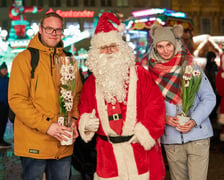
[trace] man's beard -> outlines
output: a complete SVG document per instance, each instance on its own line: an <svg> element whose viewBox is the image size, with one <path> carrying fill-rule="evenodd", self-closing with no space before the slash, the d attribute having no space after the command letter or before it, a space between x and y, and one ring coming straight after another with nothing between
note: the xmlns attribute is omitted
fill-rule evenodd
<svg viewBox="0 0 224 180"><path fill-rule="evenodd" d="M127 52L125 53L121 51L110 54L100 54L95 52L93 56L90 55L88 61L93 61L97 59L93 57L98 57L97 60L91 68L90 70L92 71L96 79L96 83L99 87L103 95L103 96L107 103L110 103L115 104L116 102L120 102L126 103L127 87L129 83L129 76L130 66L134 64L129 55ZM91 62L89 66L93 65Z"/></svg>

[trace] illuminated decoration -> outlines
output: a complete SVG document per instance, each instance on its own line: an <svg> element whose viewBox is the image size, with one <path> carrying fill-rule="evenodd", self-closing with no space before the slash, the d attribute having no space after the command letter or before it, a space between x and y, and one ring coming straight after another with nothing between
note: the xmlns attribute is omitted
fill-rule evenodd
<svg viewBox="0 0 224 180"><path fill-rule="evenodd" d="M88 70L88 69L85 65L85 60L87 59L88 55L87 54L87 50L86 50L83 48L81 48L78 52L78 56L76 56L76 58L78 61L79 66L82 70L82 73L84 73L83 75L85 76L85 72L89 71Z"/></svg>
<svg viewBox="0 0 224 180"><path fill-rule="evenodd" d="M78 55L80 59L86 59L87 57L87 50L86 50L83 48L82 48L78 51Z"/></svg>
<svg viewBox="0 0 224 180"><path fill-rule="evenodd" d="M34 13L38 12L42 10L42 8L32 7L24 7L23 5L23 1L21 0L15 0L9 10L9 16L11 19L11 28L10 30L8 39L6 39L7 33L6 31L1 29L1 26L0 29L0 62L5 61L9 68L9 72L10 70L12 61L16 55L25 49L26 49L29 43L31 38L39 31L38 24L33 22L30 27L30 22L28 22L23 14L26 13L30 12ZM72 26L70 26L69 29L65 29L65 33L62 38L63 43L65 48L71 46L72 46L76 43L86 38L90 38L90 33L87 31L81 32L77 30ZM74 53L73 48L71 53L75 54Z"/></svg>
<svg viewBox="0 0 224 180"><path fill-rule="evenodd" d="M94 17L94 13L96 12L93 11L89 11L85 10L81 11L75 11L71 10L67 11L57 10L55 12L59 15L64 18L92 18ZM46 13L54 12L54 10L51 7Z"/></svg>
<svg viewBox="0 0 224 180"><path fill-rule="evenodd" d="M64 48L65 47L71 46L70 45L78 42L82 40L90 37L90 33L87 31L83 31L85 32L81 32L78 34L76 34L71 37L67 37L63 39L64 44Z"/></svg>
<svg viewBox="0 0 224 180"><path fill-rule="evenodd" d="M157 24L163 26L173 26L176 24L182 24L184 28L184 33L183 38L182 36L184 46L192 53L193 53L192 33L191 33L193 29L193 23L191 19L187 18L186 14L182 12L176 12L172 10L163 9L157 8L153 8L151 9L147 9L139 11L136 11L132 12L132 17L130 17L126 20L122 22L126 25L126 36L132 44L136 58L136 59L139 63L143 57L146 57L152 42L152 40L149 33L152 26L152 25Z"/></svg>
<svg viewBox="0 0 224 180"><path fill-rule="evenodd" d="M192 20L187 18L186 14L182 12L176 12L172 10L162 9L156 8L154 9L149 9L138 11L136 11L132 12L133 17L130 18L124 22L126 25L128 30L137 30L150 29L153 24L158 24L164 26L164 25L171 26L175 25L176 24L182 24L184 28L184 29L188 29L192 30L193 29L193 25Z"/></svg>
<svg viewBox="0 0 224 180"><path fill-rule="evenodd" d="M90 33L87 31L83 31L85 32L82 32L75 34L71 36L64 36L64 38L62 39L64 43L64 46L65 48L69 46L74 43L76 43L86 38L89 38L90 37ZM14 49L17 48L19 48L22 49L18 51L20 51L26 48L28 46L30 39L24 39L22 40L15 40L10 42L10 46Z"/></svg>
<svg viewBox="0 0 224 180"><path fill-rule="evenodd" d="M29 28L29 23L26 19L26 17L22 14L27 13L34 13L41 12L43 9L39 7L35 6L23 6L23 1L21 0L14 0L13 3L13 4L9 9L9 16L11 19L11 27L9 35L9 40L29 38L26 36L26 32Z"/></svg>
<svg viewBox="0 0 224 180"><path fill-rule="evenodd" d="M138 11L131 12L133 13L131 14L135 17L146 16L148 15L161 14L164 12L164 9L160 9L154 8L156 9L149 9Z"/></svg>
<svg viewBox="0 0 224 180"><path fill-rule="evenodd" d="M22 48L26 48L30 40L29 39L25 39L23 40L15 40L10 42L10 46L13 48L17 48L18 47Z"/></svg>
<svg viewBox="0 0 224 180"><path fill-rule="evenodd" d="M150 29L153 24L158 24L164 26L164 25L171 26L175 25L176 24L182 24L185 30L186 29L193 29L192 21L189 19L180 19L171 17L163 16L159 16L159 15L156 17L151 17L146 21L144 17L144 21L138 20L129 20L127 27L127 29L134 30Z"/></svg>
<svg viewBox="0 0 224 180"><path fill-rule="evenodd" d="M0 37L0 45L1 43L0 50L0 63L4 61L6 62L9 68L9 72L10 70L12 61L16 55L25 49L26 49L29 43L30 39L20 39L12 41L3 41ZM65 48L71 46L76 43L86 38L89 38L90 36L89 32L88 31L84 31L73 35L65 36L64 36L62 40ZM88 52L83 50L82 49L80 56L76 56L74 57L78 60L79 64L83 66L82 69L84 68L84 56L86 59L87 54L83 54Z"/></svg>
<svg viewBox="0 0 224 180"><path fill-rule="evenodd" d="M85 10L81 11L76 11L70 10L68 11L56 10L56 13L65 18L93 18L94 16L95 11L94 13L94 11L89 11Z"/></svg>
<svg viewBox="0 0 224 180"><path fill-rule="evenodd" d="M186 14L182 12L176 12L172 10L162 9L156 8L152 8L154 9L149 9L137 11L132 12L132 15L135 17L147 16L149 15L162 14L168 16L183 18L186 18Z"/></svg>
<svg viewBox="0 0 224 180"><path fill-rule="evenodd" d="M5 40L8 34L8 31L3 29L3 31L0 27L0 37L4 40Z"/></svg>
<svg viewBox="0 0 224 180"><path fill-rule="evenodd" d="M0 44L1 44L0 48L0 52L1 56L4 52L6 52L8 47L8 43L4 41L3 42L1 38L0 40Z"/></svg>

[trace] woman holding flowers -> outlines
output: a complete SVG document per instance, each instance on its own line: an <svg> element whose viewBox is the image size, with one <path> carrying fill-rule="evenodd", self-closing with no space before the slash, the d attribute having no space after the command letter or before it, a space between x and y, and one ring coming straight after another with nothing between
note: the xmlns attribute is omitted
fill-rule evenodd
<svg viewBox="0 0 224 180"><path fill-rule="evenodd" d="M180 37L183 35L183 27L180 25L175 25L172 27L162 27L157 25L153 25L150 32L153 42L151 47L149 63L149 69L155 81L158 85L164 97L166 106L166 125L164 134L161 139L161 143L163 144L165 149L170 171L171 179L180 180L206 180L208 167L209 157L210 137L213 136L213 130L209 119L209 115L214 107L216 102L215 95L207 78L201 69L193 63L193 58L189 51L183 47ZM185 121L181 119L185 117Z"/></svg>

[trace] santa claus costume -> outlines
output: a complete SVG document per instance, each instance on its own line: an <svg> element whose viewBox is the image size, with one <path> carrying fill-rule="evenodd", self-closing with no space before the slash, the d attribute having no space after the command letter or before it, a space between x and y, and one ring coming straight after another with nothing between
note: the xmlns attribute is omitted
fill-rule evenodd
<svg viewBox="0 0 224 180"><path fill-rule="evenodd" d="M122 40L122 36L118 30L121 26L119 20L111 13L105 12L100 17L93 37L91 41L92 48L89 53L86 65L93 73L84 84L81 95L79 108L80 112L80 117L78 121L78 127L80 135L85 142L90 141L96 132L97 136L96 144L97 154L97 166L94 178L96 180L161 180L165 178L165 172L159 139L164 134L165 120L165 108L164 99L159 88L154 82L149 72L140 66L135 66L135 57L130 47ZM107 56L99 53L99 47L109 48L113 48L113 42L119 48L119 52L112 55ZM99 119L99 127L95 132L87 131L86 126L92 117ZM118 29L113 26L112 22L118 26Z"/></svg>
<svg viewBox="0 0 224 180"><path fill-rule="evenodd" d="M224 55L222 55L221 58L220 70L218 72L216 76L216 86L217 92L221 97L220 110L218 116L218 123L222 125L222 129L220 135L220 141L224 141Z"/></svg>

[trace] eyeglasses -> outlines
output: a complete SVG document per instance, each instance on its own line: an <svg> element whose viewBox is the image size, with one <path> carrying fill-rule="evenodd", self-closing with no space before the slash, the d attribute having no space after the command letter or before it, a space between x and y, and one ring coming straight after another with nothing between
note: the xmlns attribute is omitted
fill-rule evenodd
<svg viewBox="0 0 224 180"><path fill-rule="evenodd" d="M105 51L105 50L109 50L113 51L117 50L117 49L119 45L116 44L112 44L108 46L103 46L97 49L99 49Z"/></svg>
<svg viewBox="0 0 224 180"><path fill-rule="evenodd" d="M48 27L46 27L42 26L42 27L45 31L47 34L52 34L54 31L57 35L61 35L63 33L63 29L61 28L54 29L54 28L46 26Z"/></svg>

